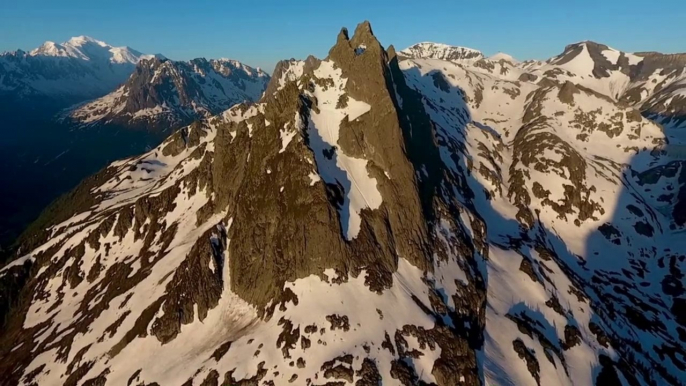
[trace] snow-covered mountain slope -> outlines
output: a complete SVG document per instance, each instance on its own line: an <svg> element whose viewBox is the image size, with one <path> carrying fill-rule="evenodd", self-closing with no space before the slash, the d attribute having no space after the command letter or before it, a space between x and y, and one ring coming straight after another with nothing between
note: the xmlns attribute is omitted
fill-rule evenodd
<svg viewBox="0 0 686 386"><path fill-rule="evenodd" d="M683 138L686 131L686 56L684 60L685 65L681 73L673 75L667 78L675 78L671 81L664 81L660 86L655 88L655 91L642 103L641 108L645 115L660 123L665 127L670 128L680 128L679 135Z"/></svg>
<svg viewBox="0 0 686 386"><path fill-rule="evenodd" d="M658 126L641 117L638 111L621 107L607 97L578 88L571 83L532 88L496 86L503 81L478 76L461 66L423 60L400 62L410 82L425 98L424 106L438 125L440 138L452 138L448 128L463 127L463 131L448 143L453 151L464 155L461 171L471 170L479 183L472 186L477 211L486 221L488 233L493 235L494 257L488 261L488 309L486 313L485 378L496 384L530 384L532 375L517 365L520 356L541 384L591 384L608 356L625 367L627 358L636 361L628 367L643 370L643 376L649 379L654 371L669 384L683 382L684 361L679 358L684 337L682 301L683 287L673 292L660 284L682 279L684 257L673 251L684 251L682 236L674 231L684 228L674 207L684 200L668 193L680 189L677 180L659 181L679 174L680 165L667 155L665 135ZM663 361L663 353L676 348L675 361ZM640 346L657 340L655 351L644 351ZM485 93L496 89L524 91L522 100L513 91ZM466 99L468 105L456 110L460 98ZM528 236L516 236L523 226ZM657 196L663 197L659 205L652 206ZM589 352L595 351L594 359L589 363ZM513 96L506 104L501 97ZM672 259L672 268L663 265ZM615 338L598 337L602 333Z"/></svg>
<svg viewBox="0 0 686 386"><path fill-rule="evenodd" d="M567 81L580 85L602 94L622 103L639 109L643 112L652 116L666 110L674 112L685 107L678 97L686 75L686 54L634 53L625 53L602 44L586 41L567 46L563 53L544 62L527 62L519 65L527 74L524 80L538 82L544 80L561 84ZM674 91L676 99L671 98ZM665 100L670 107L664 105ZM670 103L675 102L676 106Z"/></svg>
<svg viewBox="0 0 686 386"><path fill-rule="evenodd" d="M47 41L39 47L29 52L29 55L33 57L68 57L80 59L87 61L108 61L112 63L125 63L134 64L147 56L127 47L114 47L104 42L85 36L77 36L61 44Z"/></svg>
<svg viewBox="0 0 686 386"><path fill-rule="evenodd" d="M530 73L539 79L547 79L558 82L572 81L617 100L631 87L631 72L642 59L638 56L621 52L601 44L590 42L580 42L566 47L563 53L544 62L529 62L525 66Z"/></svg>
<svg viewBox="0 0 686 386"><path fill-rule="evenodd" d="M473 63L396 55L394 48L383 49L366 21L358 26L352 39L344 28L326 58L281 62L262 98L183 128L148 153L113 163L50 207L23 237L17 260L0 271L1 311L11 308L0 336L0 378L5 384L314 385L678 385L686 383L686 301L684 288L686 177L686 155L678 156L674 126L661 127L631 106L578 83L518 79L529 70L506 61L477 60Z"/></svg>
<svg viewBox="0 0 686 386"><path fill-rule="evenodd" d="M411 58L437 59L462 62L472 62L484 58L484 54L477 50L465 47L452 46L440 43L426 42L422 42L409 47L399 52L400 55Z"/></svg>
<svg viewBox="0 0 686 386"><path fill-rule="evenodd" d="M303 76L304 73L310 71L319 65L320 60L310 55L305 61L293 59L279 61L276 65L272 76L273 80L269 83L265 92L268 95L272 95L279 89L284 87L289 81L296 81Z"/></svg>
<svg viewBox="0 0 686 386"><path fill-rule="evenodd" d="M127 81L113 92L93 101L71 108L66 114L68 119L79 125L93 125L114 124L119 126L170 130L190 123L195 120L218 114L236 103L257 101L265 90L270 78L265 72L245 65L237 61L228 59L210 60L199 58L187 62L153 59L141 61Z"/></svg>
<svg viewBox="0 0 686 386"><path fill-rule="evenodd" d="M33 97L43 97L53 99L65 99L72 102L101 96L110 92L127 79L139 60L152 57L126 47L115 47L89 37L79 36L60 44L49 41L29 52L19 51L0 53L0 96L11 97L18 99L29 99Z"/></svg>

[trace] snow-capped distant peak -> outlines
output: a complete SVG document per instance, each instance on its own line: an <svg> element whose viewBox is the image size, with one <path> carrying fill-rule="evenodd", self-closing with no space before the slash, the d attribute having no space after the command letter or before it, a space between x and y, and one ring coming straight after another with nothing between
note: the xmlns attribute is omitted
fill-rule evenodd
<svg viewBox="0 0 686 386"><path fill-rule="evenodd" d="M437 59L453 61L476 61L484 58L483 52L470 48L458 46L453 46L441 43L427 42L421 42L400 51L400 54L411 58L424 59Z"/></svg>
<svg viewBox="0 0 686 386"><path fill-rule="evenodd" d="M496 61L504 60L514 64L520 63L515 58L508 54L502 52L498 52L498 53L488 58L489 60Z"/></svg>
<svg viewBox="0 0 686 386"><path fill-rule="evenodd" d="M193 120L218 114L235 104L247 101L255 102L260 98L270 79L268 74L232 59L213 59L197 58L186 62L159 59L155 56L149 55L141 59L150 59L138 64L138 68L125 84L105 96L85 104L76 105L71 109L64 112L68 118L85 126L99 124L115 123L127 127L139 127L144 124L149 128L165 130L171 127L177 128L189 123Z"/></svg>
<svg viewBox="0 0 686 386"><path fill-rule="evenodd" d="M118 47L82 34L61 43L47 41L29 52L17 51L0 54L0 71L9 71L0 75L0 91L12 93L19 98L26 98L31 95L44 95L59 99L64 106L103 96L110 92L127 79L141 59L152 58L154 55L147 55L125 46Z"/></svg>
<svg viewBox="0 0 686 386"><path fill-rule="evenodd" d="M169 59L165 56L161 54L144 54L139 57L139 60L144 60L157 59L161 61L164 61Z"/></svg>
<svg viewBox="0 0 686 386"><path fill-rule="evenodd" d="M29 52L29 56L42 56L65 57L74 56L62 45L56 43L51 41L46 41L39 47Z"/></svg>
<svg viewBox="0 0 686 386"><path fill-rule="evenodd" d="M81 46L88 43L93 43L99 45L103 47L108 47L110 46L106 43L102 41L89 37L90 36L80 35L82 36L73 37L63 44L68 45L77 46Z"/></svg>
<svg viewBox="0 0 686 386"><path fill-rule="evenodd" d="M128 47L115 47L104 42L87 36L81 36L73 37L66 41L60 44L51 41L47 41L40 46L29 53L30 56L39 57L68 57L91 61L108 61L114 63L127 63L136 64L141 58L141 53Z"/></svg>

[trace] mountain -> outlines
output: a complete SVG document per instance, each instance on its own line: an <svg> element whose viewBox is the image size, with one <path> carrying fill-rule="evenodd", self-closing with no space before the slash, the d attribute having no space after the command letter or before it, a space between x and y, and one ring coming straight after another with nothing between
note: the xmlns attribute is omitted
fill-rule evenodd
<svg viewBox="0 0 686 386"><path fill-rule="evenodd" d="M676 80L670 82L666 82L655 92L647 98L646 98L641 107L645 115L662 124L667 127L678 127L686 130L686 74L681 73ZM633 90L643 92L644 88L640 86ZM686 63L686 56L683 61Z"/></svg>
<svg viewBox="0 0 686 386"><path fill-rule="evenodd" d="M229 59L215 60L196 59L189 62L172 62L159 55L146 55L126 47L114 47L101 41L81 36L60 44L49 42L29 52L17 51L0 55L0 123L3 139L0 143L0 184L3 188L0 199L0 249L8 249L22 230L39 216L40 211L61 194L75 187L79 181L117 159L138 154L156 146L174 130L204 116L220 113L235 103L258 100L269 78L264 72ZM65 111L73 113L74 117L65 116Z"/></svg>
<svg viewBox="0 0 686 386"><path fill-rule="evenodd" d="M59 195L72 188L82 179L116 159L140 153L149 145L157 145L163 138L152 138L146 133L137 134L112 132L102 133L94 131L77 135L71 126L56 121L56 113L74 104L109 94L130 76L139 60L152 57L126 47L116 47L89 37L79 36L60 44L48 42L28 52L19 50L0 54L0 124L3 139L0 143L0 166L4 172L0 175L0 184L3 188L0 194L0 249L7 248L24 228L37 217L41 210ZM101 148L97 153L92 148Z"/></svg>
<svg viewBox="0 0 686 386"><path fill-rule="evenodd" d="M231 59L208 60L200 58L186 62L154 59L141 61L125 83L107 95L69 110L67 118L79 125L112 124L125 127L172 130L191 123L195 120L216 115L234 105L245 101L252 102L258 100L265 89L270 77L264 72Z"/></svg>
<svg viewBox="0 0 686 386"><path fill-rule="evenodd" d="M29 52L19 50L0 54L0 99L30 103L31 98L42 98L47 99L59 105L64 105L102 96L108 93L128 78L139 60L150 57L127 47L114 47L104 42L85 36L78 36L60 44L49 41Z"/></svg>
<svg viewBox="0 0 686 386"><path fill-rule="evenodd" d="M686 154L679 155L678 127L649 120L640 106L600 92L624 65L595 71L595 62L576 66L578 53L591 52L587 45L545 62L472 61L401 55L380 45L367 21L358 25L352 38L343 28L325 59L280 61L262 98L183 127L149 152L112 163L51 205L22 236L16 259L0 271L0 309L5 320L0 335L0 378L4 384L115 385L380 385L678 385L686 383L686 293L684 286L686 203Z"/></svg>
<svg viewBox="0 0 686 386"><path fill-rule="evenodd" d="M480 51L464 47L452 46L440 43L422 42L407 48L399 52L400 55L411 58L428 58L462 62L467 61L474 61L485 58L484 56Z"/></svg>
<svg viewBox="0 0 686 386"><path fill-rule="evenodd" d="M681 106L679 95L686 78L686 54L636 53L626 53L598 43L586 41L567 46L563 53L544 62L532 62L523 67L534 77L560 83L571 81L630 106L635 107L645 113L654 115L664 110L668 110L677 113L678 106L666 107L662 102L675 102Z"/></svg>

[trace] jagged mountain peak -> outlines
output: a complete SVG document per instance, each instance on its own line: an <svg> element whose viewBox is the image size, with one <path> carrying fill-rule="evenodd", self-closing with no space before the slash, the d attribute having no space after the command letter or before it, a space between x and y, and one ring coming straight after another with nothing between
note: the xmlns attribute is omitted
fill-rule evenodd
<svg viewBox="0 0 686 386"><path fill-rule="evenodd" d="M590 40L584 40L580 41L566 45L562 53L550 59L555 60L559 58L563 58L571 55L572 58L577 55L582 51L586 51L595 53L599 53L607 51L609 55L619 55L619 53L623 53L623 51L613 48L605 44L597 42Z"/></svg>
<svg viewBox="0 0 686 386"><path fill-rule="evenodd" d="M598 43L591 41L583 41L566 46L563 53L555 57L551 58L548 62L561 67L581 76L593 76L597 78L605 78L612 77L612 72L615 71L630 76L637 71L638 65L644 60L641 56L615 49L604 44Z"/></svg>
<svg viewBox="0 0 686 386"><path fill-rule="evenodd" d="M343 29L339 35L336 44L330 49L328 59L343 61L345 63L353 61L355 57L364 55L364 59L374 54L375 56L385 54L385 51L376 37L373 32L371 25L367 20L358 24L351 38L348 34L347 29ZM370 51L369 55L366 51Z"/></svg>
<svg viewBox="0 0 686 386"><path fill-rule="evenodd" d="M686 109L678 96L681 82L686 75L686 55L681 54L639 53L630 53L615 49L607 45L591 41L583 41L566 46L562 53L544 62L528 62L520 66L524 71L524 79L562 84L567 81L577 83L622 103L640 110L656 118L657 111L674 111ZM676 122L669 117L665 122ZM667 101L666 105L660 101Z"/></svg>
<svg viewBox="0 0 686 386"><path fill-rule="evenodd" d="M354 35L358 36L359 39L365 39L373 37L375 38L372 28L371 24L369 21L365 20L357 25L355 30Z"/></svg>
<svg viewBox="0 0 686 386"><path fill-rule="evenodd" d="M320 59L310 55L304 61L292 58L287 60L282 60L277 63L273 72L271 80L265 92L265 95L273 95L278 90L284 87L289 81L297 81L303 74L308 72L320 63Z"/></svg>
<svg viewBox="0 0 686 386"><path fill-rule="evenodd" d="M605 44L590 40L582 40L568 45L565 47L565 51L571 47L580 46L584 46L593 47L601 49L613 49Z"/></svg>

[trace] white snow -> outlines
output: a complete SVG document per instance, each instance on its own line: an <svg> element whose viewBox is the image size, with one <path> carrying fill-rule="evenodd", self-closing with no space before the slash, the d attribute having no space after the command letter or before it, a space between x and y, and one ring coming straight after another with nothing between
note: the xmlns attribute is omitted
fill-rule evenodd
<svg viewBox="0 0 686 386"><path fill-rule="evenodd" d="M169 111L167 107L162 105L157 105L151 108L147 108L136 111L132 116L134 119L141 118L146 118L158 115L163 113L164 112Z"/></svg>
<svg viewBox="0 0 686 386"><path fill-rule="evenodd" d="M583 77L587 76L591 76L595 64L589 53L587 45L583 43L582 47L582 51L575 56L572 60L564 64L558 66L579 75Z"/></svg>
<svg viewBox="0 0 686 386"><path fill-rule="evenodd" d="M235 368L234 376L239 379L253 376L259 362L274 363L276 371L270 371L263 381L273 381L277 384L286 384L293 374L298 375L298 380L303 381L308 378L314 379L324 361L343 354L354 354L353 369L358 369L364 356L376 359L385 385L400 385L390 375L391 353L380 347L386 333L390 334L408 324L419 326L429 329L434 325L433 320L421 311L409 295L415 295L423 304L428 304L428 291L421 279L423 273L400 258L398 271L394 275L392 288L379 295L371 294L364 284L365 272L343 284L333 284L328 282L337 275L330 269L326 273L330 280L324 281L315 275L284 285L298 296L298 306L288 302L285 312L278 310L267 323L262 322L256 323L244 318L248 326L243 337L234 337L230 352L215 365L219 368ZM303 349L299 344L289 351L292 358L304 358L305 368L290 367L282 357L281 350L273 345L282 329L277 322L283 318L289 320L295 327L299 326L301 334L309 338L312 343L311 348ZM426 382L435 382L431 373L434 361L440 354L440 347L435 350L421 350L425 355L415 362L418 372ZM350 331L331 330L325 316L332 314L349 317ZM232 316L247 306L226 308L221 303L207 318L212 321L214 315L224 313L229 320L237 320ZM304 333L304 326L317 325L317 333ZM410 347L420 350L419 345L413 337L407 337ZM230 293L221 300L238 302L237 298ZM366 343L371 349L369 354L364 353L363 348ZM259 355L252 355L257 347L262 347ZM209 369L205 369L198 378L202 379ZM199 341L204 341L206 334L201 333ZM357 312L361 307L371 312ZM319 328L325 328L326 332L321 334ZM201 366L188 366L195 369ZM149 379L160 379L156 376Z"/></svg>
<svg viewBox="0 0 686 386"><path fill-rule="evenodd" d="M84 100L100 97L115 89L128 78L143 55L127 47L115 47L91 38L79 36L60 44L49 41L28 53L22 52L6 53L0 54L0 65L13 81L11 86L4 85L0 87L11 89L19 95L26 96L40 94L55 98L66 97Z"/></svg>
<svg viewBox="0 0 686 386"><path fill-rule="evenodd" d="M636 65L643 61L643 58L640 56L634 54L628 53L625 54L629 61L629 65Z"/></svg>
<svg viewBox="0 0 686 386"><path fill-rule="evenodd" d="M280 130L280 134L282 145L279 153L283 153L286 149L288 145L291 141L298 133L302 129L303 123L299 113L296 111L294 118L293 124L288 123L285 127Z"/></svg>
<svg viewBox="0 0 686 386"><path fill-rule="evenodd" d="M33 50L28 53L32 56L45 56L70 57L90 61L108 61L112 63L137 63L141 58L142 54L127 47L114 47L104 42L85 36L74 37L63 43L59 44L50 41L46 41L42 46Z"/></svg>
<svg viewBox="0 0 686 386"><path fill-rule="evenodd" d="M471 63L484 58L484 56L480 51L470 48L465 47L453 46L441 43L425 42L421 42L405 49L399 52L402 55L417 59L429 59L452 60L467 63Z"/></svg>
<svg viewBox="0 0 686 386"><path fill-rule="evenodd" d="M285 65L286 67L280 77L278 83L279 83L278 88L280 90L285 86L287 82L291 81L295 81L299 79L303 75L305 63L304 61L296 60L290 60Z"/></svg>
<svg viewBox="0 0 686 386"><path fill-rule="evenodd" d="M488 260L482 260L484 276L487 280L486 344L479 357L487 384L508 385L537 384L512 347L513 340L519 339L534 352L541 367L541 384L592 384L597 374L597 359L600 352L616 359L615 352L600 345L588 328L591 318L598 318L586 302L580 301L567 290L572 284L567 274L556 262L542 259L535 250L526 248L520 253L513 248L505 248L510 237L517 237L520 231L517 210L507 196L513 165L512 140L522 125L527 96L538 86L522 82L519 96L513 98L502 91L514 88L506 82L508 74L490 73L463 64L459 66L433 59L413 59L400 61L408 85L420 92L425 101L424 107L435 125L442 159L452 172L464 174L470 160L473 165L467 183L475 194L470 203L487 226ZM636 220L625 207L630 202L637 207L646 208L641 199L621 192L649 188L633 186L633 176L627 165L638 171L656 163L648 151L637 154L624 148L632 146L651 149L666 136L658 126L645 120L633 122L626 119L626 110L604 99L583 91L575 95L573 107L559 102L556 89L551 89L541 105L541 114L549 118L539 130L548 132L560 138L586 161L588 166L583 172L586 186L594 186L587 199L602 203L606 211L575 226L576 209L565 219L530 193L532 201L529 208L540 211L540 221L554 235L564 241L550 246L582 277L589 281L594 272L619 272L633 269L627 258L639 259L637 251L651 251L650 245L675 245L674 236L659 233L658 239L637 235L632 226ZM437 261L430 277L449 306L453 306L452 297L468 279L471 273L461 262L461 257L452 251L453 225L441 218L435 233L450 258ZM556 354L552 353L554 365L549 361L539 340L521 333L516 324L504 315L522 312L541 323L541 333L556 346L565 336L564 326L571 324L580 329L582 343L562 352L569 374L565 370ZM598 79L591 76L593 66L585 46L580 56L568 63L568 70L579 72L561 75L558 79L568 79L615 98L627 86L619 72L611 73L609 78ZM565 198L564 186L571 171L566 167L551 166L551 171L546 173L519 164L513 169L527 172L526 189L531 193L535 181L551 192L547 198L558 203ZM574 123L576 113L598 111L593 121L614 126L615 115L621 113L622 132L611 138L599 129L589 133L586 142L578 138L584 128ZM660 340L654 335L631 327L623 320L613 321L612 329L627 337L643 342ZM618 247L606 240L596 229L605 222L612 222L631 242ZM535 266L544 264L549 269L542 269L555 285L544 280L534 281L518 269L525 254ZM557 145L533 157L555 162L561 160L564 149ZM440 72L453 89L446 92L436 87L430 74ZM563 317L545 304L554 294L569 315ZM645 296L660 291L652 286L630 290L632 295L649 300ZM476 237L470 225L474 217L466 210L460 218L469 236ZM648 219L654 229L668 229L670 224L659 216L654 220ZM645 272L660 277L656 272L663 270L650 258ZM495 182L480 175L480 166L494 174ZM667 183L649 186L656 198ZM454 198L461 202L468 201L456 190ZM493 196L488 200L480 193L487 189ZM482 94L482 103L476 104L477 90ZM582 269L577 262L579 258L587 261ZM556 66L545 64L541 72ZM663 362L652 352L646 355ZM673 331L674 325L670 320L668 331ZM602 290L618 295L610 288Z"/></svg>
<svg viewBox="0 0 686 386"><path fill-rule="evenodd" d="M610 49L602 51L602 55L606 57L612 64L616 64L618 61L621 53L618 51L613 49Z"/></svg>
<svg viewBox="0 0 686 386"><path fill-rule="evenodd" d="M9 263L0 269L0 277L4 276L5 272L9 270L11 268L15 266L23 265L25 262L30 261L32 262L35 261L35 257L32 255L28 254L26 255L21 257Z"/></svg>
<svg viewBox="0 0 686 386"><path fill-rule="evenodd" d="M162 150L167 144L166 140L153 150L139 157L131 159L129 163L118 165L119 174L94 190L98 192L107 192L106 199L97 206L99 210L118 207L131 203L143 194L157 194L188 174L199 165L200 160L188 158L194 149L189 147L176 156L164 156ZM210 125L203 128L209 133L202 138L200 143L212 144L216 133L215 129ZM137 167L133 170L129 169L133 165ZM189 126L187 130L195 130Z"/></svg>
<svg viewBox="0 0 686 386"><path fill-rule="evenodd" d="M492 61L497 61L504 60L512 63L515 64L519 63L514 57L508 54L501 52L499 52L489 57L488 59Z"/></svg>
<svg viewBox="0 0 686 386"><path fill-rule="evenodd" d="M317 182L321 180L320 176L318 174L314 173L310 173L308 176L310 179L310 186L312 186Z"/></svg>

